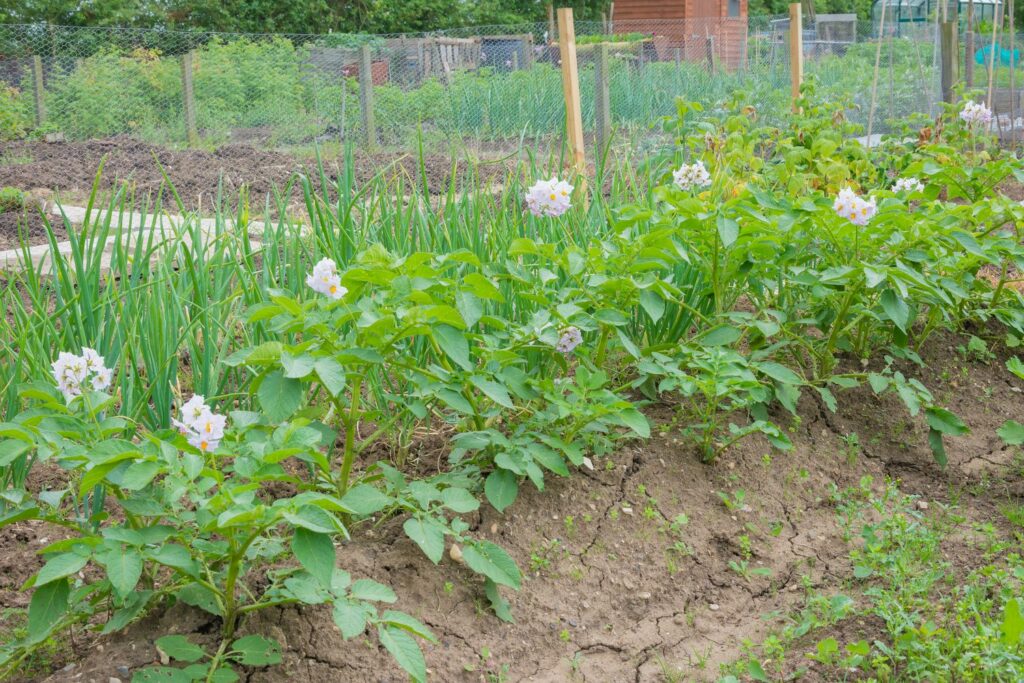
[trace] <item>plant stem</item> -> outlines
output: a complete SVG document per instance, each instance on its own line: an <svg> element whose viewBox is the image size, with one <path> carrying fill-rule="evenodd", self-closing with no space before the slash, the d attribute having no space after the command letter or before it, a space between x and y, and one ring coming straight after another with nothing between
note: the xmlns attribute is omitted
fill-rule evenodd
<svg viewBox="0 0 1024 683"><path fill-rule="evenodd" d="M342 466L338 487L339 495L343 496L348 490L352 466L356 455L354 446L356 425L358 421L358 413L361 395L362 377L358 375L354 381L351 397L349 414L343 418L345 426L345 441Z"/></svg>

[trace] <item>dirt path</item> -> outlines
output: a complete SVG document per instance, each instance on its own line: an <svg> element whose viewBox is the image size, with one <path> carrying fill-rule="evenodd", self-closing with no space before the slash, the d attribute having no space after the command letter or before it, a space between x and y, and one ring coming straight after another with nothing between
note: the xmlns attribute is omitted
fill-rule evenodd
<svg viewBox="0 0 1024 683"><path fill-rule="evenodd" d="M778 416L796 446L792 452L779 454L757 440L745 441L710 466L699 463L694 450L670 432L625 448L597 465L597 470L554 481L542 493L527 489L504 517L487 506L475 518L474 532L509 549L527 576L519 593L507 593L517 623L505 625L485 611L481 585L448 557L435 567L400 532L400 519L361 534L338 551L339 565L358 577L372 577L395 588L399 607L428 623L440 639L424 649L433 681L586 681L593 682L714 681L720 667L742 654L744 641L760 639L803 601L808 588L829 594L843 589L852 571L829 491L857 485L868 474L880 493L887 477L901 481L901 489L933 503L959 496L960 511L972 520L999 523L998 501L1021 495L1021 472L994 433L1006 418L1020 418L1021 382L1007 375L1002 357L986 363L964 358L956 348L963 340L942 337L926 348L927 367L914 373L971 426L972 434L949 442L950 467L944 471L934 465L921 420L910 418L893 397L876 398L868 388L842 394L839 414L830 414L810 395L800 400L800 420ZM286 661L280 666L247 672L248 683L406 680L373 639L341 640L326 609L288 609L259 614L245 628L280 640ZM204 615L176 608L138 623L119 637L95 641L77 652L73 665L48 681L107 681L155 661L154 638L169 633L194 633L199 641L210 640L216 625ZM30 554L47 530L23 526L3 531L9 561L2 568L22 579L37 566ZM853 637L877 637L878 624L855 620L846 625ZM0 599L6 607L23 602L7 580ZM771 569L771 576L741 575L729 564ZM650 406L652 419L665 423L670 407ZM812 667L803 680L827 680ZM966 553L953 562L970 563Z"/></svg>

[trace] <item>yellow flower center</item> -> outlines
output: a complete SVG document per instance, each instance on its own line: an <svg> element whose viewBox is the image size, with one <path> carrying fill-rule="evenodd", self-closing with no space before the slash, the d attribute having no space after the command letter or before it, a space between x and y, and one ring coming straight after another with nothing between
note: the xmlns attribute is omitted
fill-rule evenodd
<svg viewBox="0 0 1024 683"><path fill-rule="evenodd" d="M552 193L550 196L551 201L552 200L556 200L556 194Z"/></svg>

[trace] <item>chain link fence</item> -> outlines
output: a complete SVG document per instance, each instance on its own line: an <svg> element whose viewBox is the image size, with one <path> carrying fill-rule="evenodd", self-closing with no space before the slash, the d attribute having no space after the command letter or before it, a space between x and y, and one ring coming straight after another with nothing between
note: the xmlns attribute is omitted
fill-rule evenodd
<svg viewBox="0 0 1024 683"><path fill-rule="evenodd" d="M322 148L347 143L399 151L460 146L501 154L543 141L561 141L565 126L561 58L554 26L544 23L400 35L261 35L0 24L0 141L27 137L71 141L125 138L170 147L244 144L278 150ZM614 138L641 147L664 140L659 120L676 112L677 97L708 107L738 97L770 119L790 107L788 18L754 17L575 24L583 120L588 135L596 132L604 89ZM937 24L910 23L879 39L876 24L847 15L819 15L804 24L805 75L812 77L821 95L849 103L848 117L880 133L891 129L890 122L914 113L933 115L940 101Z"/></svg>

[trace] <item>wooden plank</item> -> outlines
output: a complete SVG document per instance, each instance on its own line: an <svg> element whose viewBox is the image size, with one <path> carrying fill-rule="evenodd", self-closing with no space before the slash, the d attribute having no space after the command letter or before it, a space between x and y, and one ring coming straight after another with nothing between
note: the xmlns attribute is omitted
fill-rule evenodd
<svg viewBox="0 0 1024 683"><path fill-rule="evenodd" d="M567 135L573 159L574 170L581 175L585 172L585 158L582 119L573 12L572 8L558 8L558 19L559 41L563 86L566 108ZM577 184L585 193L585 179Z"/></svg>
<svg viewBox="0 0 1024 683"><path fill-rule="evenodd" d="M368 149L372 149L376 143L376 131L373 102L373 91L371 49L368 44L363 44L360 49L359 73L360 95L360 102L364 136L364 139Z"/></svg>
<svg viewBox="0 0 1024 683"><path fill-rule="evenodd" d="M801 3L791 3L789 7L790 20L789 29L789 44L791 87L791 96L794 102L799 98L803 75L803 64L802 7Z"/></svg>
<svg viewBox="0 0 1024 683"><path fill-rule="evenodd" d="M193 82L193 51L183 53L181 62L183 95L183 110L185 123L187 144L193 147L198 145L199 141L196 119L196 109Z"/></svg>
<svg viewBox="0 0 1024 683"><path fill-rule="evenodd" d="M44 76L41 57L38 55L34 55L32 61L34 100L35 118L37 127L42 125L46 118L46 114L44 94Z"/></svg>

